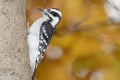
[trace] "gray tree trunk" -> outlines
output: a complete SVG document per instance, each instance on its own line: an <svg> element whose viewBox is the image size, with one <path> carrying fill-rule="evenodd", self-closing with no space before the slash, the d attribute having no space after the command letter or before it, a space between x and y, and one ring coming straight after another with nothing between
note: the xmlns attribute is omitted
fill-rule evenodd
<svg viewBox="0 0 120 80"><path fill-rule="evenodd" d="M0 0L0 80L31 80L30 77L30 71L29 62L28 51L26 39L26 28L25 9L25 0Z"/></svg>

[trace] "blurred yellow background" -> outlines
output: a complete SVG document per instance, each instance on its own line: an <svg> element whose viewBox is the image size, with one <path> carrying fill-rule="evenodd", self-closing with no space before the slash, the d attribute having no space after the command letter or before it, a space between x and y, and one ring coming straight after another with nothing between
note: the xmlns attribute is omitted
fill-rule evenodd
<svg viewBox="0 0 120 80"><path fill-rule="evenodd" d="M45 55L43 59L39 65L35 75L35 80L120 80L120 25L110 22L108 17L106 13L105 12L103 5L104 1L102 0L51 0L27 0L26 12L27 20L30 24L30 25L37 19L43 16L41 14L37 9L39 7L45 9L47 4L48 7L57 8L61 10L63 15L62 19L58 26L57 26L49 46L48 47Z"/></svg>

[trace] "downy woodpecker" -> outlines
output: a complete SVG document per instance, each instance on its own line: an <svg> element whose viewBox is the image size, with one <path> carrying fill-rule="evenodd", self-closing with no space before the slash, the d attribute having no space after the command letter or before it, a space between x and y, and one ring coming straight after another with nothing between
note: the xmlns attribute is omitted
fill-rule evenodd
<svg viewBox="0 0 120 80"><path fill-rule="evenodd" d="M56 25L60 22L62 15L60 11L58 9L54 8L48 8L44 10L43 10L39 8L38 7L39 12L40 10L41 12L43 16L44 17L42 17L38 19L34 22L33 23L29 29L28 32L28 41L29 51L30 65L32 72L32 79L33 79L36 69L38 65L43 57L44 54L51 39L54 31L56 27Z"/></svg>

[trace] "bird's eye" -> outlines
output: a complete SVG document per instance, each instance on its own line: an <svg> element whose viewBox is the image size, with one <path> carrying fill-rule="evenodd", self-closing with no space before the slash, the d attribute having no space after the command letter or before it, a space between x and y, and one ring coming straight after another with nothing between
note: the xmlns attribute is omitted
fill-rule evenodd
<svg viewBox="0 0 120 80"><path fill-rule="evenodd" d="M50 12L53 16L57 16L59 15L55 12Z"/></svg>

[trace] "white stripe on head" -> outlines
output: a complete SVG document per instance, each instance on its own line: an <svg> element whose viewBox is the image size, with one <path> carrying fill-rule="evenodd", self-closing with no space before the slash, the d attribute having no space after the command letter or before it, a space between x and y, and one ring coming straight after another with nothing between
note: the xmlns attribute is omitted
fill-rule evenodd
<svg viewBox="0 0 120 80"><path fill-rule="evenodd" d="M54 8L51 8L49 9L59 14L60 16L61 18L62 16L62 15L60 11Z"/></svg>

